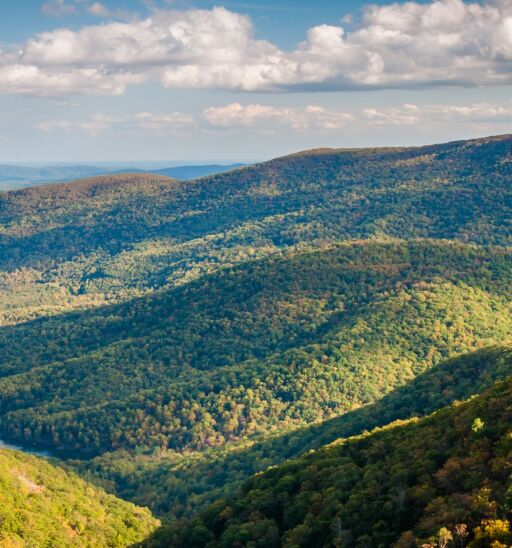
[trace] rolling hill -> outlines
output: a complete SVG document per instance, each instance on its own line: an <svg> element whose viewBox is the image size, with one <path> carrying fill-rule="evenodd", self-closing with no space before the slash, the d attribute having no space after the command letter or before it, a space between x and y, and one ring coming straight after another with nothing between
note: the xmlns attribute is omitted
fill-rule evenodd
<svg viewBox="0 0 512 548"><path fill-rule="evenodd" d="M0 194L0 436L21 444L47 448L86 461L72 463L76 470L120 494L170 517L192 514L216 497L231 494L249 475L341 437L358 434L391 421L428 413L481 390L510 373L506 345L511 343L512 135L422 147L309 151L193 181L180 181L156 174L116 174ZM226 533L202 522L199 538L219 540ZM280 543L290 531L266 522ZM446 388L438 395L437 381Z"/></svg>
<svg viewBox="0 0 512 548"><path fill-rule="evenodd" d="M228 164L182 165L160 168L144 169L136 162L131 165L115 163L108 165L61 165L57 164L45 166L17 165L0 164L0 191L8 191L40 185L77 180L87 177L92 177L118 173L135 172L162 175L181 180L189 180L225 172L242 167L245 164Z"/></svg>
<svg viewBox="0 0 512 548"><path fill-rule="evenodd" d="M363 435L341 440L258 475L245 483L239 495L227 500L218 500L190 522L178 522L158 535L148 546L264 546L268 547L351 546L400 547L452 545L471 546L508 546L512 541L510 526L510 432L512 401L512 382L510 378L465 403L455 403L425 418L397 422Z"/></svg>
<svg viewBox="0 0 512 548"><path fill-rule="evenodd" d="M124 298L127 294L188 281L210 272L287 249L342 240L390 237L403 239L420 238L454 239L486 245L508 245L510 241L511 204L510 189L512 136L500 137L405 149L320 150L295 155L190 182L178 182L167 178L142 174L105 176L68 184L53 185L0 194L0 271L17 272L23 291L37 291L43 301L49 291L55 300L55 286L63 292L58 298L80 305L88 298Z"/></svg>
<svg viewBox="0 0 512 548"><path fill-rule="evenodd" d="M510 280L512 255L505 249L488 249L457 243L424 241L403 243L345 243L329 249L256 262L212 275L187 285L115 305L41 319L1 329L0 432L10 440L93 454L124 448L149 451L155 449L196 450L326 419L373 401L443 359L484 346L508 341L512 336Z"/></svg>
<svg viewBox="0 0 512 548"><path fill-rule="evenodd" d="M374 403L310 426L296 429L284 434L268 436L264 439L207 450L191 458L190 454L169 453L152 456L142 455L134 457L124 451L106 453L85 463L76 463L81 473L92 478L101 477L118 495L144 506L150 506L157 514L173 520L181 516L191 516L216 499L235 495L242 483L252 475L345 437L354 436L395 421L425 416L457 400L464 400L489 388L498 380L503 380L512 375L512 352L510 347L497 347L483 349L448 360L419 375L412 381L394 390Z"/></svg>

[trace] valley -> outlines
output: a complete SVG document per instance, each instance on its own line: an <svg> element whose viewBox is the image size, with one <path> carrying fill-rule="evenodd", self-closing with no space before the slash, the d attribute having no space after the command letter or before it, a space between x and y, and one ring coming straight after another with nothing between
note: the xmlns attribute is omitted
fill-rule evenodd
<svg viewBox="0 0 512 548"><path fill-rule="evenodd" d="M442 527L455 536L455 526L464 523L471 543L482 535L484 520L507 520L510 458L508 418L512 369L512 135L420 147L312 150L186 182L148 173L115 174L0 193L0 437L16 447L37 447L39 458L5 450L36 467L54 466L128 512L143 512L142 529L125 537L154 547L245 546L415 546L436 541ZM108 535L90 522L89 535Z"/></svg>

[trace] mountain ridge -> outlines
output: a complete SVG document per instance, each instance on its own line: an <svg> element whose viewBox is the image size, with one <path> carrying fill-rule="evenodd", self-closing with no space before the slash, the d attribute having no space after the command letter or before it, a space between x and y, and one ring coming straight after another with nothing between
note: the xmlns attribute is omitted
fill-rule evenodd
<svg viewBox="0 0 512 548"><path fill-rule="evenodd" d="M85 477L168 518L193 515L204 505L236 488L249 475L332 441L336 433L345 435L416 413L421 415L508 374L508 352L481 348L511 343L512 136L506 136L422 147L306 152L188 182L147 174L119 174L0 195L0 431L6 439L67 452L87 462L67 461ZM441 365L439 376L421 376Z"/></svg>
<svg viewBox="0 0 512 548"><path fill-rule="evenodd" d="M510 377L469 400L452 404L426 417L394 422L358 436L346 438L256 475L246 482L237 496L216 501L192 520L177 523L161 531L147 546L177 546L191 548L206 546L336 546L392 546L396 548L413 547L444 540L457 540L457 531L464 531L461 541L471 546L506 546L512 539L508 521L510 502L509 426L511 417L512 381Z"/></svg>
<svg viewBox="0 0 512 548"><path fill-rule="evenodd" d="M42 191L46 188L79 184L84 180L103 179L112 179L113 181L127 177L134 179L138 177L148 178L161 176L184 183L192 183L200 179L212 179L232 172L259 169L263 167L270 167L283 161L311 156L320 156L329 155L338 156L349 155L354 153L367 154L418 152L422 153L445 148L451 149L463 146L483 145L498 142L506 142L512 140L512 134L501 134L483 137L443 142L444 143L410 146L389 146L367 147L344 147L340 148L332 147L323 147L303 150L287 154L249 165L241 164L234 164L218 167L226 167L230 169L219 173L214 173L192 179L183 179L166 175L163 171L178 169L182 167L196 167L194 166L180 166L148 171L119 171L97 174L69 181L61 181L20 189L13 189L4 192L14 193L21 192L31 189L35 191ZM212 167L209 165L201 167Z"/></svg>

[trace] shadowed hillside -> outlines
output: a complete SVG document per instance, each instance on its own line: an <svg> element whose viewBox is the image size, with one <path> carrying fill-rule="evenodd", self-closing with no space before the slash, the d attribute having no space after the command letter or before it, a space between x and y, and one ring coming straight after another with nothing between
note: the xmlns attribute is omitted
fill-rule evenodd
<svg viewBox="0 0 512 548"><path fill-rule="evenodd" d="M512 335L510 292L510 251L443 242L377 243L342 244L323 251L258 262L222 272L179 288L120 304L3 328L0 332L0 343L4 350L0 358L0 431L17 441L91 453L117 449L200 449L329 418L371 402L441 360L479 347L508 340Z"/></svg>
<svg viewBox="0 0 512 548"><path fill-rule="evenodd" d="M148 545L189 547L214 546L382 546L409 547L425 545L436 546L441 542L471 546L508 546L512 540L508 519L510 515L510 430L512 395L512 381L508 379L467 402L454 404L426 418L398 422L364 435L339 441L256 476L244 484L239 496L215 502L191 522L180 522L163 531Z"/></svg>
<svg viewBox="0 0 512 548"><path fill-rule="evenodd" d="M113 482L117 493L139 504L148 505L157 513L169 517L192 514L216 498L233 496L245 479L256 473L334 441L339 438L353 436L394 421L427 415L456 400L465 399L490 387L497 380L506 378L512 374L512 352L509 347L493 347L446 361L422 374L409 383L396 389L376 402L321 423L237 447L232 445L207 451L191 459L189 455L167 454L157 458L139 457L134 459L124 452L107 453L85 464L77 463L82 473L92 473L92 477L98 476Z"/></svg>
<svg viewBox="0 0 512 548"><path fill-rule="evenodd" d="M0 435L9 440L93 461L71 463L93 480L168 517L191 515L216 497L231 495L247 476L332 441L398 419L424 414L485 388L509 373L509 351L497 347L511 343L512 136L503 136L424 147L309 151L189 182L151 174L118 174L0 194ZM234 512L232 531L203 522L189 537L232 545L254 542L286 544L289 532L302 525L304 539L327 538L327 529L309 531L310 523L298 508L294 519L269 516L246 536L236 520L254 519ZM257 536L267 526L272 538ZM293 546L302 535L299 529L290 541ZM372 545L377 536L359 541Z"/></svg>

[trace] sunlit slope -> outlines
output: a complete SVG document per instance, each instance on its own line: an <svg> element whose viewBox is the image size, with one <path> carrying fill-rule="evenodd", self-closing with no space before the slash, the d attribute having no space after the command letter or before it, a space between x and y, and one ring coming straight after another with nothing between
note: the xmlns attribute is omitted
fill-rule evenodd
<svg viewBox="0 0 512 548"><path fill-rule="evenodd" d="M320 421L373 401L442 359L487 345L507 341L512 334L510 293L511 253L504 249L486 249L457 243L422 241L412 242L343 244L319 251L263 261L219 273L182 287L114 306L31 322L1 329L0 428L8 437L21 441L95 453L120 448L150 450L156 448L201 449L252 436Z"/></svg>
<svg viewBox="0 0 512 548"><path fill-rule="evenodd" d="M42 314L121 299L198 277L202 274L289 248L347 239L389 236L401 238L447 238L486 244L510 244L511 216L512 136L498 137L414 148L309 151L211 177L185 183L154 175L138 174L109 176L0 194L0 269L9 274L0 279L3 307L0 312L5 324ZM18 303L11 293L31 296L32 310Z"/></svg>
<svg viewBox="0 0 512 548"><path fill-rule="evenodd" d="M9 450L0 450L0 545L6 547L33 547L52 546L87 547L96 546L121 548L142 540L150 534L158 524L148 511L121 500L86 482L75 475L49 463L44 459Z"/></svg>
<svg viewBox="0 0 512 548"><path fill-rule="evenodd" d="M379 546L412 547L431 542L436 546L442 538L475 546L508 546L512 541L508 520L510 513L510 480L512 383L510 379L465 403L453 404L427 418L399 422L368 434L340 441L260 474L245 483L239 495L216 502L190 522L178 523L161 532L152 545L189 547L212 546Z"/></svg>
<svg viewBox="0 0 512 548"><path fill-rule="evenodd" d="M512 350L508 347L497 346L462 355L439 364L371 404L311 426L297 429L283 435L270 436L262 440L207 450L193 458L189 454L165 453L151 457L130 455L123 451L107 453L84 464L76 463L82 471L92 472L96 476L112 482L120 495L139 504L151 507L155 512L172 520L183 515L192 515L217 498L234 495L244 480L256 473L334 441L339 438L353 436L394 421L427 415L456 400L466 399L492 386L494 382L512 375Z"/></svg>

